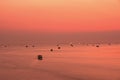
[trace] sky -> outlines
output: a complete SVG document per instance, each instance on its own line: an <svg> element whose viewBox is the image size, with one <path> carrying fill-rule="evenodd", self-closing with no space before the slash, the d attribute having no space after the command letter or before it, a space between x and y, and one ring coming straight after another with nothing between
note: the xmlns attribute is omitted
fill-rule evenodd
<svg viewBox="0 0 120 80"><path fill-rule="evenodd" d="M89 32L110 31L119 31L120 29L120 1L118 0L0 0L0 31L3 32L29 32L33 33L40 32L44 32L67 33Z"/></svg>

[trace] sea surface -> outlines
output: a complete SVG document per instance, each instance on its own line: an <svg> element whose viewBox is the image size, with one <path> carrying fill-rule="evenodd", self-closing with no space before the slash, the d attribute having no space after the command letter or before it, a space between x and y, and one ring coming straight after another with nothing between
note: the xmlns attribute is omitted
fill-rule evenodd
<svg viewBox="0 0 120 80"><path fill-rule="evenodd" d="M34 47L30 46L26 48L25 46L14 46L0 47L0 80L120 80L120 45L106 45L102 44L104 45L100 45L100 47L96 47L95 45L74 45L73 47L69 45L58 45L62 48L61 49L57 49L59 48L55 45L42 46L38 45ZM43 60L38 60L37 57L38 55L42 55L43 56ZM50 49L53 49L53 51L50 51Z"/></svg>

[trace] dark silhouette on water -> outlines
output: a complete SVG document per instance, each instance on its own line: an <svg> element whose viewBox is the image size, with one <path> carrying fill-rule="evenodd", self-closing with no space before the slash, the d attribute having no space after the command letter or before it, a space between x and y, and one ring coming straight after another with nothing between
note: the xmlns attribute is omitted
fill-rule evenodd
<svg viewBox="0 0 120 80"><path fill-rule="evenodd" d="M70 44L71 47L73 47L73 44Z"/></svg>
<svg viewBox="0 0 120 80"><path fill-rule="evenodd" d="M37 56L38 60L43 60L43 59L42 55L39 55Z"/></svg>
<svg viewBox="0 0 120 80"><path fill-rule="evenodd" d="M32 45L33 48L36 46Z"/></svg>
<svg viewBox="0 0 120 80"><path fill-rule="evenodd" d="M53 49L50 49L51 52L53 52Z"/></svg>
<svg viewBox="0 0 120 80"><path fill-rule="evenodd" d="M58 49L61 49L61 47L58 47Z"/></svg>
<svg viewBox="0 0 120 80"><path fill-rule="evenodd" d="M56 45L59 46L59 44Z"/></svg>
<svg viewBox="0 0 120 80"><path fill-rule="evenodd" d="M98 45L96 45L96 47L101 47Z"/></svg>
<svg viewBox="0 0 120 80"><path fill-rule="evenodd" d="M27 48L28 48L28 45L24 46Z"/></svg>

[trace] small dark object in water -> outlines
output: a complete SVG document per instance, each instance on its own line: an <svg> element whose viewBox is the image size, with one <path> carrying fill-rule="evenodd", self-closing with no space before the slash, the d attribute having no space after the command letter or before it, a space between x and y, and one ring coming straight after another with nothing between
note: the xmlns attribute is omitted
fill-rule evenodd
<svg viewBox="0 0 120 80"><path fill-rule="evenodd" d="M95 46L98 47L99 47L99 45Z"/></svg>
<svg viewBox="0 0 120 80"><path fill-rule="evenodd" d="M54 49L50 49L51 53L53 50Z"/></svg>
<svg viewBox="0 0 120 80"><path fill-rule="evenodd" d="M56 45L59 46L59 44Z"/></svg>
<svg viewBox="0 0 120 80"><path fill-rule="evenodd" d="M7 47L7 45L4 45L4 47Z"/></svg>
<svg viewBox="0 0 120 80"><path fill-rule="evenodd" d="M35 47L33 44L32 47Z"/></svg>
<svg viewBox="0 0 120 80"><path fill-rule="evenodd" d="M108 43L109 47L111 44L112 43Z"/></svg>
<svg viewBox="0 0 120 80"><path fill-rule="evenodd" d="M38 60L43 60L43 59L42 55L38 55Z"/></svg>
<svg viewBox="0 0 120 80"><path fill-rule="evenodd" d="M73 44L70 44L71 47L73 47Z"/></svg>
<svg viewBox="0 0 120 80"><path fill-rule="evenodd" d="M61 49L61 47L58 47L58 49Z"/></svg>
<svg viewBox="0 0 120 80"><path fill-rule="evenodd" d="M27 48L28 48L28 45L24 46Z"/></svg>

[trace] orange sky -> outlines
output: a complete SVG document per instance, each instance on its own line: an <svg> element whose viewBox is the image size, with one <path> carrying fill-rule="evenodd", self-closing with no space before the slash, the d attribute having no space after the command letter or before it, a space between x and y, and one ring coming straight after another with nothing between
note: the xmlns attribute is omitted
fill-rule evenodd
<svg viewBox="0 0 120 80"><path fill-rule="evenodd" d="M3 31L11 31L11 30L15 31L40 32L78 32L101 31L105 31L120 30L120 1L118 0L1 0L0 3L0 30Z"/></svg>

